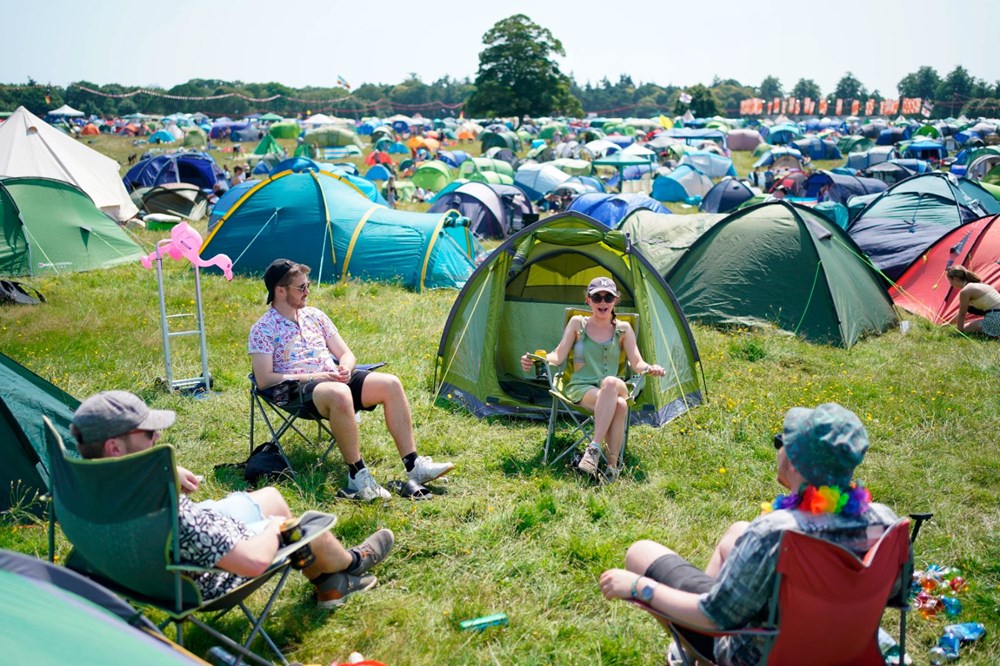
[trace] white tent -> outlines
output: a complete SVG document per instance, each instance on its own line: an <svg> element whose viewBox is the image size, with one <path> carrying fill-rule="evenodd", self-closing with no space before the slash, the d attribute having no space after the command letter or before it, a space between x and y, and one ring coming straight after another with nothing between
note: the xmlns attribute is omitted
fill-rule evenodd
<svg viewBox="0 0 1000 666"><path fill-rule="evenodd" d="M74 184L86 193L100 209L115 220L125 221L138 214L138 209L129 197L119 173L119 166L117 162L97 152L49 125L23 107L19 107L0 127L0 177L44 177Z"/></svg>
<svg viewBox="0 0 1000 666"><path fill-rule="evenodd" d="M52 116L73 117L84 117L84 113L64 104L64 105L54 110L48 112L48 115Z"/></svg>

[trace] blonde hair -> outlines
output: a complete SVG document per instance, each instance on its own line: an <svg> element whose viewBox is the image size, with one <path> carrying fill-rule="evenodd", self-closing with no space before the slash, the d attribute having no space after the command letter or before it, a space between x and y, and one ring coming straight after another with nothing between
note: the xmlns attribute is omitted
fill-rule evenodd
<svg viewBox="0 0 1000 666"><path fill-rule="evenodd" d="M977 274L961 265L954 265L946 269L946 276L949 278L955 278L968 283L978 283L983 281Z"/></svg>

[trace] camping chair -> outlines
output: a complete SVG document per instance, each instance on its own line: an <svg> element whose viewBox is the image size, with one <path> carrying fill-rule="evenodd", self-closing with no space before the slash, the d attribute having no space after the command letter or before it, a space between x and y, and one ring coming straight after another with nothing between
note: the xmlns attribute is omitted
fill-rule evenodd
<svg viewBox="0 0 1000 666"><path fill-rule="evenodd" d="M140 605L155 607L169 616L160 627L175 623L178 644L183 645L182 623L189 621L210 634L216 641L239 653L238 662L244 659L261 664L270 663L248 649L259 634L282 663L289 663L262 627L291 570L290 554L334 526L335 516L309 511L302 516L303 539L278 551L271 566L263 574L249 580L223 596L206 600L186 573L200 573L206 569L181 563L179 553L179 492L173 448L165 445L122 457L92 460L71 458L51 422L43 416L51 476L52 520L58 520L73 548L65 565ZM215 620L238 606L253 627L241 645L195 617L194 613L216 613ZM279 581L257 617L244 604L246 598L276 576Z"/></svg>
<svg viewBox="0 0 1000 666"><path fill-rule="evenodd" d="M308 443L321 445L325 443L326 447L319 460L320 464L324 463L329 453L336 445L333 434L326 422L304 408L301 396L297 395L291 402L279 405L271 396L258 387L252 371L248 376L250 383L250 453L252 454L256 446L256 414L262 420L270 436L269 441L275 445L290 471L292 466L280 442L282 436L291 429ZM317 424L317 433L315 439L308 436L296 425L299 420L312 421ZM358 365L355 369L372 370L384 366L386 362ZM282 383L297 384L293 379Z"/></svg>
<svg viewBox="0 0 1000 666"><path fill-rule="evenodd" d="M900 655L905 653L905 618L913 568L911 543L907 534L909 519L901 519L889 528L862 559L840 546L796 531L787 531L782 535L773 592L767 608L767 621L762 627L708 632L698 631L714 637L742 635L761 637L765 639L764 663L776 666L787 664L828 664L885 666L878 642L880 620L886 606L900 609ZM686 664L714 664L712 656L699 653L677 628L683 624L639 601L627 600L669 623L669 628ZM916 516L915 536L922 519ZM895 586L899 593L890 596Z"/></svg>
<svg viewBox="0 0 1000 666"><path fill-rule="evenodd" d="M573 374L573 346L571 346L565 362L554 368L547 363L545 358L532 354L528 355L541 369L549 383L549 392L552 398L548 429L543 454L543 462L547 464L560 421L568 422L570 428L569 435L574 440L553 459L552 463L556 462L577 449L581 443L586 444L592 440L594 421L592 412L574 403L563 393ZM631 407L644 386L645 374L634 374L623 350L620 355L617 376L624 379L629 389L628 403ZM638 335L637 324L640 316L636 313L616 313L617 319L628 323ZM572 317L578 315L591 316L590 310L572 307L565 310L563 331ZM619 456L619 464L623 460L628 436L630 416L625 422L625 434Z"/></svg>

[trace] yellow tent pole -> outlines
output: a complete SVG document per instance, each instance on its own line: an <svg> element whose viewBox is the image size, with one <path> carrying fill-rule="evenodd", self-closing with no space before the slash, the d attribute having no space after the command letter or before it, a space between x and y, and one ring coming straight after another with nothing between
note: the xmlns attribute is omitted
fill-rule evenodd
<svg viewBox="0 0 1000 666"><path fill-rule="evenodd" d="M342 272L341 280L344 281L348 278L348 269L356 243L360 235L362 228L366 223L370 216L379 208L385 207L377 205L370 208L361 218L352 235L346 254Z"/></svg>
<svg viewBox="0 0 1000 666"><path fill-rule="evenodd" d="M433 232L426 251L421 271L420 279L418 285L418 290L423 289L427 270L431 254L437 238L441 232L446 221L450 218L450 214L454 212L458 215L458 211L449 210L442 215Z"/></svg>
<svg viewBox="0 0 1000 666"><path fill-rule="evenodd" d="M199 254L204 251L214 236L228 219L246 200L260 189L269 183L293 173L293 171L287 170L262 181L256 185L248 189L219 221L209 235L204 241L199 251Z"/></svg>

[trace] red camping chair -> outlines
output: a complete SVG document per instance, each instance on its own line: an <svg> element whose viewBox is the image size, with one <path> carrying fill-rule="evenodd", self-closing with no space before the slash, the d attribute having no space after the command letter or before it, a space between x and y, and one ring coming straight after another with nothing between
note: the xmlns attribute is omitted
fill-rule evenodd
<svg viewBox="0 0 1000 666"><path fill-rule="evenodd" d="M809 664L818 665L885 666L878 644L877 634L884 609L889 605L899 608L902 615L900 635L901 654L905 641L905 610L912 568L912 554L908 537L909 519L902 519L890 527L862 559L840 546L799 532L789 531L782 535L774 590L768 609L768 622L766 627L702 633L713 636L756 635L767 639L764 662L772 666ZM696 652L674 625L685 626L641 602L628 600L654 615L670 622L670 628L686 664L713 664L709 657ZM901 581L899 595L890 596L896 581Z"/></svg>

